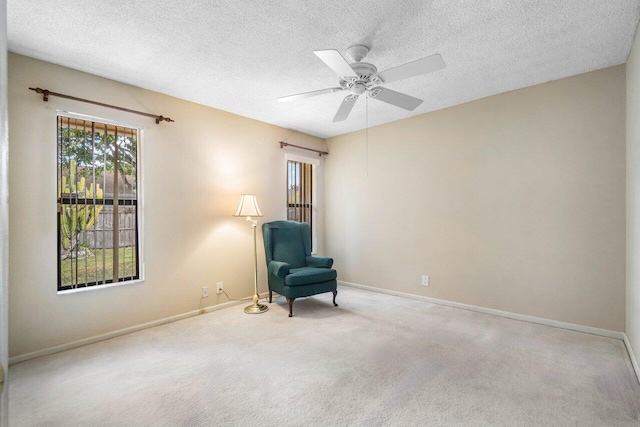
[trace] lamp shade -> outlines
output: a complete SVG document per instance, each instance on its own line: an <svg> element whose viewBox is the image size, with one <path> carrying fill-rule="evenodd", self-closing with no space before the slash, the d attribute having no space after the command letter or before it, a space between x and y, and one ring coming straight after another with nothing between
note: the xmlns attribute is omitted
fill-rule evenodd
<svg viewBox="0 0 640 427"><path fill-rule="evenodd" d="M251 194L242 194L236 210L233 216L240 217L260 217L263 215L258 205L257 200L255 195Z"/></svg>

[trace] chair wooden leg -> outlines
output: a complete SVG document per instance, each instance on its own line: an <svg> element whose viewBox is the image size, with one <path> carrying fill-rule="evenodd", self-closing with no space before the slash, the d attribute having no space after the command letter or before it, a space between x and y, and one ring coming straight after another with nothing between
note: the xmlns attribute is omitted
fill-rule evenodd
<svg viewBox="0 0 640 427"><path fill-rule="evenodd" d="M333 302L334 306L336 306L337 308L338 304L336 303L337 289L336 291L332 291L333 295Z"/></svg>
<svg viewBox="0 0 640 427"><path fill-rule="evenodd" d="M273 291L269 290L269 303L272 303L272 292Z"/></svg>
<svg viewBox="0 0 640 427"><path fill-rule="evenodd" d="M292 306L293 308L293 303L295 299L296 298L291 299L287 298L287 300L289 308L289 316L287 317L293 317Z"/></svg>

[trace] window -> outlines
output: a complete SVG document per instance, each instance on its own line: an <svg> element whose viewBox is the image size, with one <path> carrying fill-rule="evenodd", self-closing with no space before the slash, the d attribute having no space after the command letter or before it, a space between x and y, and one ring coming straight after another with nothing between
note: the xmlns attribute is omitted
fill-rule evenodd
<svg viewBox="0 0 640 427"><path fill-rule="evenodd" d="M313 166L312 164L291 160L287 160L287 219L293 221L309 223L313 236L313 206L312 202L313 198Z"/></svg>
<svg viewBox="0 0 640 427"><path fill-rule="evenodd" d="M64 291L139 279L139 263L138 160L138 130L134 128L59 115L57 119L57 184L58 270L58 291Z"/></svg>

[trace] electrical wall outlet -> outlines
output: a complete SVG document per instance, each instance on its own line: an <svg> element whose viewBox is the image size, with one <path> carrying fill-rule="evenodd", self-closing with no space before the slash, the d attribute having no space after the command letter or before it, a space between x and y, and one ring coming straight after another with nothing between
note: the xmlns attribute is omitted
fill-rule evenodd
<svg viewBox="0 0 640 427"><path fill-rule="evenodd" d="M216 293L218 294L222 293L223 287L223 282L218 282L216 285Z"/></svg>
<svg viewBox="0 0 640 427"><path fill-rule="evenodd" d="M205 298L209 296L209 286L206 286L202 287L202 298Z"/></svg>
<svg viewBox="0 0 640 427"><path fill-rule="evenodd" d="M422 278L422 285L425 286L429 286L429 276L427 276L423 275Z"/></svg>

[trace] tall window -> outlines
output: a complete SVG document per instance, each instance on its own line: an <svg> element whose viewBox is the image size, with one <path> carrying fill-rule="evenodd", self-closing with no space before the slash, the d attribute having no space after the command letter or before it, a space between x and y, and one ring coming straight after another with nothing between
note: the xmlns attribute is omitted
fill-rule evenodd
<svg viewBox="0 0 640 427"><path fill-rule="evenodd" d="M57 119L57 159L58 291L129 281L139 279L138 210L138 129L69 117L59 115Z"/></svg>
<svg viewBox="0 0 640 427"><path fill-rule="evenodd" d="M299 222L306 222L310 224L310 228L313 230L312 200L313 196L312 175L312 164L289 160L287 162L287 219Z"/></svg>

